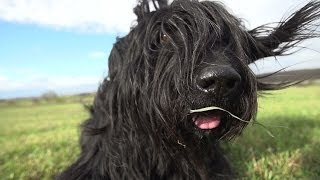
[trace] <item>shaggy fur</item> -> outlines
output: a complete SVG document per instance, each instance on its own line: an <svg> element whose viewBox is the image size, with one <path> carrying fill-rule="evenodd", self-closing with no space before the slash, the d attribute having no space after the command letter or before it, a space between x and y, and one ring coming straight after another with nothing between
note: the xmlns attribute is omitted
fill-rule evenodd
<svg viewBox="0 0 320 180"><path fill-rule="evenodd" d="M288 82L277 84L267 84L260 81L249 69L248 64L265 57L284 55L298 43L306 39L318 37L316 32L317 22L320 16L320 1L312 1L279 23L264 25L252 30L246 29L240 19L231 14L218 2L187 0L175 0L169 6L166 0L142 0L134 9L137 19L137 23L126 36L117 39L109 58L109 74L99 88L93 105L90 109L91 116L82 126L80 158L56 178L68 180L77 179L135 180L150 179L230 179L235 177L218 143L222 140L229 140L239 135L249 122L255 119L257 108L257 91L283 88L295 82ZM202 129L194 123L197 119L210 116L221 118L220 124L216 127L211 129ZM215 110L204 113L197 113L191 114L190 110L202 108L210 106L217 106L229 111L243 120L237 119L222 111ZM151 11L151 5L155 10Z"/></svg>

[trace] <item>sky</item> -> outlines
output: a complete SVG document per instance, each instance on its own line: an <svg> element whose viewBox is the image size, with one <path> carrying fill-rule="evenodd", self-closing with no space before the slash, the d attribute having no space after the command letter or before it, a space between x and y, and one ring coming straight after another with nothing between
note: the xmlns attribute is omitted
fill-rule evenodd
<svg viewBox="0 0 320 180"><path fill-rule="evenodd" d="M49 91L54 91L59 94L71 94L85 92L95 92L99 84L108 73L108 56L117 36L124 36L135 22L136 18L131 9L136 5L136 0L79 0L75 1L71 0L0 0L0 99L37 96ZM276 22L305 4L308 0L224 0L223 2L233 14L244 19L246 26L250 29L265 23ZM311 40L304 43L307 48L293 56L275 59L265 59L252 66L253 71L260 73L268 71L274 71L281 68L293 65L291 69L314 68L320 68L320 40Z"/></svg>

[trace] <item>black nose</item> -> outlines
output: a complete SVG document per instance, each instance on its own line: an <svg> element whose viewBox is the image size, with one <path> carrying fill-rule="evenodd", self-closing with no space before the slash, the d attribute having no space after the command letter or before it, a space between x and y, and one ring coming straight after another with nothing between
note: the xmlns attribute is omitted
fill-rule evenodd
<svg viewBox="0 0 320 180"><path fill-rule="evenodd" d="M241 81L241 77L240 74L235 71L232 67L228 66L218 65L214 65L216 66L210 66L206 67L201 70L196 78L196 84L198 88L202 91L207 92L212 92L218 95L228 95L228 94L236 92L238 89Z"/></svg>

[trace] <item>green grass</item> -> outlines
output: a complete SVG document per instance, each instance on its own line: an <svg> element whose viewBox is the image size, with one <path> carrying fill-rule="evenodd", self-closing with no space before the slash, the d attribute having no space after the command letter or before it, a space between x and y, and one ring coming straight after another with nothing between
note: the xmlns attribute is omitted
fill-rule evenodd
<svg viewBox="0 0 320 180"><path fill-rule="evenodd" d="M239 173L240 177L247 177L243 179L320 179L320 86L305 87L293 88L276 92L259 99L259 109L257 121L265 126L274 136L273 138L267 133L265 128L257 124L248 127L243 135L232 143L227 145L229 152L229 158L235 163L235 167Z"/></svg>
<svg viewBox="0 0 320 180"><path fill-rule="evenodd" d="M228 155L239 175L245 179L320 179L320 86L312 86L310 87L298 87L276 92L259 99L259 111L257 121L265 126L275 137L269 135L264 127L258 124L250 125L241 137L225 145ZM80 97L74 96L55 99L26 99L7 102L0 101L0 179L52 179L55 174L60 171L76 158L79 153L78 145L79 125L88 115L81 102L91 102L92 96Z"/></svg>
<svg viewBox="0 0 320 180"><path fill-rule="evenodd" d="M19 100L14 102L4 102L0 104L0 167L0 180L11 179L52 179L54 174L60 171L70 163L76 157L79 152L78 146L79 126L82 121L88 116L81 102L74 97L66 97L60 101L59 99L45 100L41 99L36 101L26 100ZM88 97L84 102L89 102Z"/></svg>

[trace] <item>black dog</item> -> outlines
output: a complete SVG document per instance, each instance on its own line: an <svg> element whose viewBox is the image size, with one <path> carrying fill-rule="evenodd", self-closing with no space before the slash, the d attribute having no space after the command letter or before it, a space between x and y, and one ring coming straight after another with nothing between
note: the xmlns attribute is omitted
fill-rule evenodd
<svg viewBox="0 0 320 180"><path fill-rule="evenodd" d="M292 82L274 84L264 83L251 72L248 65L263 57L284 55L298 43L306 39L318 37L316 20L320 18L320 1L312 1L286 19L273 26L261 26L252 30L247 30L239 19L228 12L220 3L205 1L200 2L193 0L177 0L168 5L166 0L142 0L134 10L138 18L136 26L132 28L128 35L118 39L113 48L109 60L109 75L100 86L93 105L90 109L91 117L82 125L81 148L81 154L77 161L58 176L58 179L110 179L114 180L145 179L232 179L234 175L219 145L219 140L229 140L239 135L249 122L255 118L257 107L257 91L284 88ZM150 11L152 6L156 11Z"/></svg>

